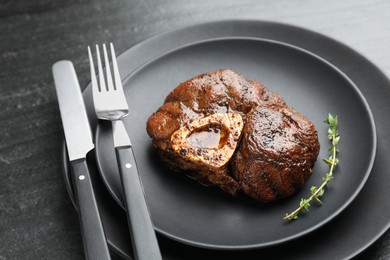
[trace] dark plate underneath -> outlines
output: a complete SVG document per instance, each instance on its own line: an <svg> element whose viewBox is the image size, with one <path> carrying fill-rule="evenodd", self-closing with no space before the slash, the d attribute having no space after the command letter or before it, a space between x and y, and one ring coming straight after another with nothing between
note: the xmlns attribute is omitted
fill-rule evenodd
<svg viewBox="0 0 390 260"><path fill-rule="evenodd" d="M376 139L374 123L366 101L350 80L334 67L317 56L292 46L273 41L248 38L234 38L199 42L170 52L152 60L127 77L123 84L131 114L123 120L130 136L153 222L157 231L171 238L191 245L215 249L239 249L258 248L277 244L296 238L316 229L330 220L349 204L361 189L371 170L376 150ZM318 131L322 149L318 158L328 158L329 141L327 137L327 126L323 122L329 112L339 116L342 141L340 145L341 159L334 182L329 185L324 205L320 208L313 207L310 213L294 223L287 223L283 218L286 212L291 212L298 206L300 198L309 196L311 186L320 184L328 166L319 160L314 169L312 176L303 190L291 198L265 205L244 196L232 197L222 192L218 189L205 187L183 175L171 173L159 159L146 132L146 122L150 115L158 109L169 92L180 83L199 74L221 68L229 68L242 74L252 80L262 81L268 88L280 94L292 106L312 120ZM100 171L114 197L123 205L121 184L113 146L111 125L104 122L98 125L96 141L97 158ZM359 144L358 151L355 144Z"/></svg>
<svg viewBox="0 0 390 260"><path fill-rule="evenodd" d="M380 119L386 118L389 105L384 101L388 93L389 82L379 70L368 61L352 50L326 37L298 28L279 24L249 21L231 21L194 26L183 30L178 30L152 38L134 47L120 56L119 61L123 74L127 75L139 65L159 54L195 41L210 39L220 37L243 36L268 38L286 42L302 47L320 55L330 61L347 74L358 86L363 92L370 104L377 121L378 132L379 136L378 153L372 173L372 177L354 202L344 212L325 227L318 230L312 234L291 242L275 247L238 253L234 252L226 253L194 248L178 244L160 237L164 254L175 259L180 259L189 255L194 256L195 258L207 256L218 257L258 257L272 255L276 257L295 258L304 259L314 255L318 258L328 259L332 257L341 258L348 257L356 254L366 247L388 228L389 220L388 201L373 200L374 195L380 193L385 194L385 185L386 171L389 167L388 163L383 157L386 153L390 142L385 134L390 127ZM110 244L123 254L129 254L129 246L128 235L125 229L124 215L115 206L100 183L96 188L98 195L102 197L99 203L102 208L102 213ZM90 105L91 97L88 90L85 94L86 103ZM298 249L310 242L310 247L305 246L305 250ZM356 150L361 146L358 142ZM363 68L365 73L359 73ZM314 239L321 236L321 240Z"/></svg>

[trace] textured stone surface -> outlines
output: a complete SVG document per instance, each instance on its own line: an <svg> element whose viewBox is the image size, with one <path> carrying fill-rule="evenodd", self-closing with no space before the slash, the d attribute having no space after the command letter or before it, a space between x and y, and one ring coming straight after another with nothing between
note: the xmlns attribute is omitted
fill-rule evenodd
<svg viewBox="0 0 390 260"><path fill-rule="evenodd" d="M390 77L390 2L384 0L348 1L323 1L207 0L190 1L171 0L167 1L149 0L110 1L96 0L55 0L18 1L4 0L0 2L0 198L0 260L19 259L83 259L83 251L77 216L68 197L62 177L60 155L63 134L51 71L52 64L59 59L68 59L74 62L82 87L88 82L89 75L86 48L89 44L114 41L118 53L157 33L195 23L223 19L241 18L277 21L300 26L320 32L347 44L369 58ZM361 259L390 259L390 232L388 232L358 258Z"/></svg>

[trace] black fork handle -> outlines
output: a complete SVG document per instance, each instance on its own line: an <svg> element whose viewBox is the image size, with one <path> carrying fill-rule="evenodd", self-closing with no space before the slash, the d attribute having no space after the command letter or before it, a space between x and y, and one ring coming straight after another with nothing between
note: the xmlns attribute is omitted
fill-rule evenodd
<svg viewBox="0 0 390 260"><path fill-rule="evenodd" d="M162 259L155 232L145 198L143 189L133 152L130 146L124 147L116 147L116 154L123 187L129 227L132 240L134 256L136 260L160 260Z"/></svg>

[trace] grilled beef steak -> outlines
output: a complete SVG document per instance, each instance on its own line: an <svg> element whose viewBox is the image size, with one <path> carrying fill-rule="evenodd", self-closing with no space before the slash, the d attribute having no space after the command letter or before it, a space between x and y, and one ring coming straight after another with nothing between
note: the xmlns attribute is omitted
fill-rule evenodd
<svg viewBox="0 0 390 260"><path fill-rule="evenodd" d="M319 145L315 128L311 122L296 111L288 107L284 107L278 110L266 107L259 107L247 114L240 147L236 153L232 161L232 173L235 179L240 183L243 190L247 195L255 199L266 202L285 197L290 196L303 187L306 181L311 175L313 166L318 155L319 149Z"/></svg>
<svg viewBox="0 0 390 260"><path fill-rule="evenodd" d="M207 185L216 185L229 194L235 195L241 190L251 197L264 202L268 202L291 195L303 187L304 183L310 176L319 151L319 144L316 130L311 122L297 111L288 107L280 96L272 92L259 82L247 80L242 76L230 70L219 70L214 72L203 74L180 84L167 97L164 103L149 119L147 123L147 131L159 153L162 160L174 171L183 171L197 180Z"/></svg>

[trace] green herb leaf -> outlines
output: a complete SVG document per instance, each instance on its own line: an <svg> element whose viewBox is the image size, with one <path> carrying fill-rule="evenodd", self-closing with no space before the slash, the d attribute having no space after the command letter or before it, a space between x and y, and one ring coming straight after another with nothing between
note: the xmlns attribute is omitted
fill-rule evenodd
<svg viewBox="0 0 390 260"><path fill-rule="evenodd" d="M332 161L328 159L326 159L324 158L323 160L326 164L331 165L332 165Z"/></svg>
<svg viewBox="0 0 390 260"><path fill-rule="evenodd" d="M305 212L309 211L310 204L310 200L308 199L304 199L302 198L300 202L300 207L301 207L303 212Z"/></svg>
<svg viewBox="0 0 390 260"><path fill-rule="evenodd" d="M285 215L284 219L289 221L296 220L300 212L305 212L309 211L310 203L313 199L321 205L324 203L318 198L324 195L326 185L333 179L333 174L335 166L339 164L339 160L336 156L339 151L337 146L340 140L340 136L338 130L338 125L339 123L337 114L336 117L329 113L327 119L323 122L329 125L328 132L328 137L332 144L329 150L331 154L328 159L324 158L323 160L329 167L329 172L324 175L326 176L322 178L323 182L318 188L316 186L312 186L310 190L311 196L307 199L301 199L299 206L296 210L291 213Z"/></svg>

